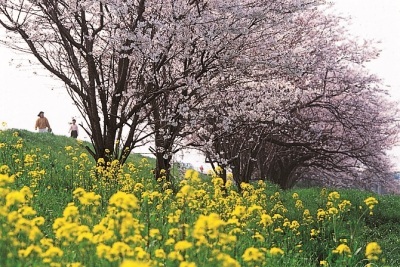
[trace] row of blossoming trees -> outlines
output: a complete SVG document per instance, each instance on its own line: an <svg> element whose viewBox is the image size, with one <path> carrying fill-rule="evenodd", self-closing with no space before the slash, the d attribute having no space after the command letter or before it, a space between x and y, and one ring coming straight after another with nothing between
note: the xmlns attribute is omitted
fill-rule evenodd
<svg viewBox="0 0 400 267"><path fill-rule="evenodd" d="M236 183L246 181L255 176L272 180L284 188L290 187L301 178L316 176L336 177L336 181L355 180L364 177L385 178L390 164L384 152L394 144L396 136L395 114L378 78L367 71L364 64L378 56L378 52L370 43L353 38L342 26L347 21L331 14L323 0L316 0L207 0L102 0L0 0L0 23L8 32L7 45L34 55L40 64L54 76L63 81L68 92L86 121L82 126L91 138L93 149L88 149L94 158L117 159L123 164L132 150L151 138L157 163L156 176L166 169L168 177L173 155L184 147L192 146L202 151L214 167L218 165L226 170L231 169Z"/></svg>

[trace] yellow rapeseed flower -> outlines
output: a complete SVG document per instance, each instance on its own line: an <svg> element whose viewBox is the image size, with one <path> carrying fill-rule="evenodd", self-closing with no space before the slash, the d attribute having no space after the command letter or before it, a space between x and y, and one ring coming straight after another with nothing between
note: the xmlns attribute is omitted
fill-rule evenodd
<svg viewBox="0 0 400 267"><path fill-rule="evenodd" d="M43 238L40 240L40 244L45 247L52 247L54 242L53 239L49 238Z"/></svg>
<svg viewBox="0 0 400 267"><path fill-rule="evenodd" d="M149 262L136 261L136 260L125 259L120 265L120 267L150 267L151 265L151 263Z"/></svg>
<svg viewBox="0 0 400 267"><path fill-rule="evenodd" d="M208 215L207 220L207 224L210 230L211 229L216 229L226 224L220 217L219 215L215 213L212 213Z"/></svg>
<svg viewBox="0 0 400 267"><path fill-rule="evenodd" d="M336 191L329 193L328 198L329 201L334 201L338 199L340 199L340 194Z"/></svg>
<svg viewBox="0 0 400 267"><path fill-rule="evenodd" d="M264 236L262 235L258 232L256 232L252 237L257 240L261 242L264 242L265 240Z"/></svg>
<svg viewBox="0 0 400 267"><path fill-rule="evenodd" d="M260 224L264 226L265 227L267 227L273 224L273 221L270 215L266 214L262 214L261 217L261 219Z"/></svg>
<svg viewBox="0 0 400 267"><path fill-rule="evenodd" d="M192 175L192 171L193 172L195 171L192 169L188 169L187 171L186 169L185 176L184 175L185 179L189 179Z"/></svg>
<svg viewBox="0 0 400 267"><path fill-rule="evenodd" d="M276 247L272 247L269 252L270 252L271 255L274 256L284 255L284 251L281 249Z"/></svg>
<svg viewBox="0 0 400 267"><path fill-rule="evenodd" d="M141 183L136 183L134 186L134 190L135 192L142 191L144 189L144 185Z"/></svg>
<svg viewBox="0 0 400 267"><path fill-rule="evenodd" d="M325 210L321 209L318 209L317 212L317 217L318 221L323 221L325 218L327 214Z"/></svg>
<svg viewBox="0 0 400 267"><path fill-rule="evenodd" d="M173 260L183 261L184 259L184 258L180 252L178 251L173 251L168 254L168 259Z"/></svg>
<svg viewBox="0 0 400 267"><path fill-rule="evenodd" d="M89 242L93 241L93 233L89 232L88 232L82 231L84 232L79 233L78 237L76 239L77 242L80 243L86 240L86 241L90 241Z"/></svg>
<svg viewBox="0 0 400 267"><path fill-rule="evenodd" d="M111 247L106 245L102 243L101 243L97 245L96 249L96 253L99 258L103 258L108 254L111 249Z"/></svg>
<svg viewBox="0 0 400 267"><path fill-rule="evenodd" d="M12 184L14 181L14 176L10 176L7 174L0 174L0 187L3 187L9 184Z"/></svg>
<svg viewBox="0 0 400 267"><path fill-rule="evenodd" d="M169 245L175 244L175 239L173 238L168 238L165 243L166 246L170 246Z"/></svg>
<svg viewBox="0 0 400 267"><path fill-rule="evenodd" d="M188 169L185 173L185 179L195 182L199 182L200 181L199 174L198 172L192 169Z"/></svg>
<svg viewBox="0 0 400 267"><path fill-rule="evenodd" d="M295 205L296 209L299 209L300 210L304 208L303 203L301 200L297 199Z"/></svg>
<svg viewBox="0 0 400 267"><path fill-rule="evenodd" d="M365 198L364 202L368 207L371 211L373 209L376 204L378 204L378 200L377 202L376 198L372 197L370 197L366 199Z"/></svg>
<svg viewBox="0 0 400 267"><path fill-rule="evenodd" d="M311 229L310 233L311 239L313 239L317 237L319 235L320 231L320 230L315 229Z"/></svg>
<svg viewBox="0 0 400 267"><path fill-rule="evenodd" d="M43 236L43 234L39 228L35 226L31 226L28 231L29 235L28 237L30 241L35 241L39 239Z"/></svg>
<svg viewBox="0 0 400 267"><path fill-rule="evenodd" d="M0 174L8 174L10 172L10 168L6 165L2 165L1 167L0 165ZM1 142L0 144L1 146ZM1 177L0 179L1 181Z"/></svg>
<svg viewBox="0 0 400 267"><path fill-rule="evenodd" d="M367 244L366 249L365 256L366 256L368 260L373 261L377 261L379 258L379 256L382 252L381 248L377 242L371 242Z"/></svg>
<svg viewBox="0 0 400 267"><path fill-rule="evenodd" d="M135 255L137 259L142 260L146 260L150 259L150 255L141 247L135 247L134 251L134 255Z"/></svg>
<svg viewBox="0 0 400 267"><path fill-rule="evenodd" d="M207 234L210 238L214 239L218 238L219 232L219 227L227 224L221 219L220 219L219 215L215 213L212 213L207 216L203 215L200 215L197 221L195 222L193 232L193 237L199 240L203 240L204 236Z"/></svg>
<svg viewBox="0 0 400 267"><path fill-rule="evenodd" d="M171 228L170 230L169 228L168 235L173 238L174 238L178 236L179 232L180 232L178 228Z"/></svg>
<svg viewBox="0 0 400 267"><path fill-rule="evenodd" d="M238 217L239 218L244 217L242 216L246 214L246 206L238 205L234 208L234 209L231 215L234 216Z"/></svg>
<svg viewBox="0 0 400 267"><path fill-rule="evenodd" d="M190 242L186 240L182 240L177 242L176 241L174 248L176 250L183 251L188 249L194 246L193 245L191 242Z"/></svg>
<svg viewBox="0 0 400 267"><path fill-rule="evenodd" d="M343 212L344 211L348 211L351 205L351 202L348 200L343 200L338 206L339 210Z"/></svg>
<svg viewBox="0 0 400 267"><path fill-rule="evenodd" d="M18 213L25 217L30 216L36 215L36 212L32 207L28 206L24 206L19 209L18 208Z"/></svg>
<svg viewBox="0 0 400 267"><path fill-rule="evenodd" d="M34 226L40 226L44 224L45 222L45 221L44 217L40 216L41 217L37 217L31 220L31 225Z"/></svg>
<svg viewBox="0 0 400 267"><path fill-rule="evenodd" d="M271 211L276 212L286 213L288 211L286 207L283 205L281 201L278 201L274 206Z"/></svg>
<svg viewBox="0 0 400 267"><path fill-rule="evenodd" d="M42 250L39 246L31 244L26 249L22 249L18 251L18 253L19 257L24 258L26 258L30 256L31 254L38 255L38 256L42 254Z"/></svg>
<svg viewBox="0 0 400 267"><path fill-rule="evenodd" d="M314 221L312 216L309 210L310 209L305 209L303 212L303 220L306 222L310 223Z"/></svg>
<svg viewBox="0 0 400 267"><path fill-rule="evenodd" d="M127 244L123 242L115 242L111 247L107 254L106 254L105 258L111 261L117 260L118 259L122 257L128 256L132 257L134 254L134 252L132 248Z"/></svg>
<svg viewBox="0 0 400 267"><path fill-rule="evenodd" d="M86 192L83 188L79 187L80 188L76 188L73 192L73 196L74 198L78 198L82 196L85 192L86 194Z"/></svg>
<svg viewBox="0 0 400 267"><path fill-rule="evenodd" d="M338 212L339 212L337 208L333 207L332 207L328 209L328 213L332 215L338 214Z"/></svg>
<svg viewBox="0 0 400 267"><path fill-rule="evenodd" d="M235 244L233 243L237 242L237 238L236 235L221 233L219 235L219 240L218 244L220 245Z"/></svg>
<svg viewBox="0 0 400 267"><path fill-rule="evenodd" d="M6 207L10 207L14 205L21 205L25 203L25 198L24 194L19 191L13 191L9 193L8 193L6 197Z"/></svg>
<svg viewBox="0 0 400 267"><path fill-rule="evenodd" d="M291 224L289 219L285 218L283 223L283 227L290 227Z"/></svg>
<svg viewBox="0 0 400 267"><path fill-rule="evenodd" d="M242 256L243 260L247 262L252 261L262 261L264 258L264 253L257 248L251 247L249 248L247 248Z"/></svg>
<svg viewBox="0 0 400 267"><path fill-rule="evenodd" d="M162 238L160 231L160 230L156 228L153 228L149 230L149 236L153 238L158 238L156 239Z"/></svg>
<svg viewBox="0 0 400 267"><path fill-rule="evenodd" d="M91 205L98 206L100 205L100 201L101 197L100 195L96 194L93 192L85 192L79 199L81 205L87 206Z"/></svg>
<svg viewBox="0 0 400 267"><path fill-rule="evenodd" d="M190 185L184 185L180 190L177 195L179 197L183 197L188 196L192 188Z"/></svg>
<svg viewBox="0 0 400 267"><path fill-rule="evenodd" d="M224 183L222 178L218 177L214 177L212 180L212 182L216 188L217 187L223 186Z"/></svg>
<svg viewBox="0 0 400 267"><path fill-rule="evenodd" d="M61 249L57 247L51 246L44 252L43 252L41 256L44 258L49 258L58 257L56 256L61 257L64 253Z"/></svg>
<svg viewBox="0 0 400 267"><path fill-rule="evenodd" d="M252 205L248 208L248 213L252 213L254 211L261 211L263 210L262 206L254 204Z"/></svg>
<svg viewBox="0 0 400 267"><path fill-rule="evenodd" d="M321 260L320 262L320 266L329 266L328 262L324 260Z"/></svg>
<svg viewBox="0 0 400 267"><path fill-rule="evenodd" d="M345 244L340 244L337 248L333 250L333 253L338 254L344 255L351 256L351 251L349 247Z"/></svg>
<svg viewBox="0 0 400 267"><path fill-rule="evenodd" d="M221 261L221 265L218 266L225 267L240 267L240 266L239 262L234 259L229 255L224 253L218 252L217 253L216 258L220 263Z"/></svg>
<svg viewBox="0 0 400 267"><path fill-rule="evenodd" d="M88 154L84 153L82 153L79 155L79 159L80 157L83 161L84 160L89 158Z"/></svg>
<svg viewBox="0 0 400 267"><path fill-rule="evenodd" d="M215 169L215 171L217 174L222 173L223 169L222 167L218 166L216 166Z"/></svg>
<svg viewBox="0 0 400 267"><path fill-rule="evenodd" d="M137 198L132 194L130 194L123 192L120 191L116 193L110 198L109 203L110 206L114 206L121 209L126 210L138 209L139 207Z"/></svg>
<svg viewBox="0 0 400 267"><path fill-rule="evenodd" d="M174 215L174 213L169 213L167 217L168 217L168 223L178 223L180 219L180 214L181 216L182 212L181 210L176 210Z"/></svg>
<svg viewBox="0 0 400 267"><path fill-rule="evenodd" d="M197 263L184 261L180 263L179 267L194 267L198 266L195 264Z"/></svg>
<svg viewBox="0 0 400 267"><path fill-rule="evenodd" d="M300 226L299 222L295 220L293 220L290 225L290 229L293 230L297 230Z"/></svg>
<svg viewBox="0 0 400 267"><path fill-rule="evenodd" d="M156 249L154 253L156 258L164 259L166 258L166 254L164 250L162 249Z"/></svg>
<svg viewBox="0 0 400 267"><path fill-rule="evenodd" d="M64 209L63 213L63 217L68 218L74 218L78 216L79 214L79 212L78 207L74 206L74 204L73 203L69 203L67 207Z"/></svg>

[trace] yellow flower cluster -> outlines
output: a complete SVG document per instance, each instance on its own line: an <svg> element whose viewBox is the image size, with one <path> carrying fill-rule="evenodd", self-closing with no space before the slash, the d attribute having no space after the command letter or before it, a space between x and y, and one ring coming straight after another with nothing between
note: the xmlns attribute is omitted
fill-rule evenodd
<svg viewBox="0 0 400 267"><path fill-rule="evenodd" d="M103 158L92 164L88 156L71 146L66 146L65 150L71 161L62 169L71 181L73 199L63 210L62 215L50 222L52 233L44 235L41 229L46 223L30 205L34 196L33 185L16 190L9 189L18 175L10 176L8 167L0 166L0 217L9 235L0 234L0 242L6 239L17 249L10 255L26 262L35 260L48 266L84 266L88 262L101 264L105 266L173 266L188 267L201 266L204 260L209 265L228 267L249 266L283 266L286 255L302 252L305 248L304 242L309 241L315 244L321 240L329 240L329 252L334 256L319 263L327 267L335 256L349 260L352 255L351 246L343 238L326 232L327 227L337 223L352 206L350 202L342 199L339 193L323 189L320 196L324 203L318 210L306 208L298 192L293 194L288 204L280 191L268 195L264 181L240 184L240 194L230 180L225 181L216 175L207 182L195 171L189 170L174 188L162 177L158 178L158 185L140 176L140 167L129 163L121 166L118 161L106 162ZM48 174L38 163L38 156L32 152L20 158L24 173L38 183ZM371 243L366 246L365 257L372 262L383 252L377 244ZM374 198L368 198L365 202L370 210L378 203ZM147 165L148 161L144 160L140 164Z"/></svg>
<svg viewBox="0 0 400 267"><path fill-rule="evenodd" d="M7 248L11 251L14 250L18 253L14 256L11 252L6 256L11 259L16 256L23 259L34 259L38 258L44 263L52 263L56 264L64 253L60 248L53 245L53 240L45 238L40 228L45 222L44 218L36 215L37 213L30 205L33 195L30 189L26 186L18 190L11 190L10 186L14 181L14 177L7 174L0 174L0 222L2 222L2 228L0 232L0 243L5 242L12 244L12 248ZM4 236L2 233L8 233Z"/></svg>
<svg viewBox="0 0 400 267"><path fill-rule="evenodd" d="M351 257L351 250L348 246L347 244L340 244L337 248L333 250L333 253L347 256Z"/></svg>
<svg viewBox="0 0 400 267"><path fill-rule="evenodd" d="M370 261L376 261L379 259L379 255L383 253L382 252L381 248L377 242L371 242L367 244L365 254L366 258Z"/></svg>
<svg viewBox="0 0 400 267"><path fill-rule="evenodd" d="M373 215L373 211L372 211L376 204L377 206L378 202L375 197L370 197L366 199L365 198L364 202L369 209L370 211L370 213L368 214Z"/></svg>

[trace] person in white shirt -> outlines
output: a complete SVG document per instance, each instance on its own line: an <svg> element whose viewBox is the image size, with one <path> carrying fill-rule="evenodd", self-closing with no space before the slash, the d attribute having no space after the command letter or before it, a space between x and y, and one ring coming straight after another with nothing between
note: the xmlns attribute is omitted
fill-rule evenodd
<svg viewBox="0 0 400 267"><path fill-rule="evenodd" d="M69 131L71 133L71 137L73 138L77 138L78 136L78 125L76 125L76 121L77 120L73 119Z"/></svg>

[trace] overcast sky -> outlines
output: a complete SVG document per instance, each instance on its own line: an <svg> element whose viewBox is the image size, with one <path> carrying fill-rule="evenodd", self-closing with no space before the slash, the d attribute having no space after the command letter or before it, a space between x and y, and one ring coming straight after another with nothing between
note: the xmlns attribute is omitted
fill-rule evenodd
<svg viewBox="0 0 400 267"><path fill-rule="evenodd" d="M2 122L6 122L8 128L16 128L34 131L34 125L39 111L44 111L55 134L68 135L69 123L73 117L77 117L79 123L81 120L79 114L65 90L63 84L51 78L44 72L32 67L27 64L27 56L16 54L11 50L0 45L0 128ZM353 23L347 27L356 35L381 41L379 47L382 51L378 59L367 66L384 80L384 84L390 87L390 91L394 98L400 100L400 0L334 0L337 12L345 16L351 16ZM0 38L4 38L4 29L0 27ZM86 136L81 132L81 139L88 140ZM400 149L396 149L394 155L400 155ZM192 162L197 165L202 163Z"/></svg>
<svg viewBox="0 0 400 267"><path fill-rule="evenodd" d="M387 85L393 98L400 103L400 13L400 0L334 0L334 1L339 12L351 16L353 23L348 27L356 34L368 38L372 38L381 42L378 47L382 50L378 59L371 62L368 66L372 72L376 73L384 80L384 84ZM400 145L389 151L396 171L400 171Z"/></svg>
<svg viewBox="0 0 400 267"><path fill-rule="evenodd" d="M396 98L400 100L400 14L400 0L334 0L335 5L338 12L344 15L351 16L353 23L348 26L354 34L367 38L376 40L382 42L377 46L381 49L380 58L368 64L372 71L385 80L385 84L391 86L391 92Z"/></svg>

